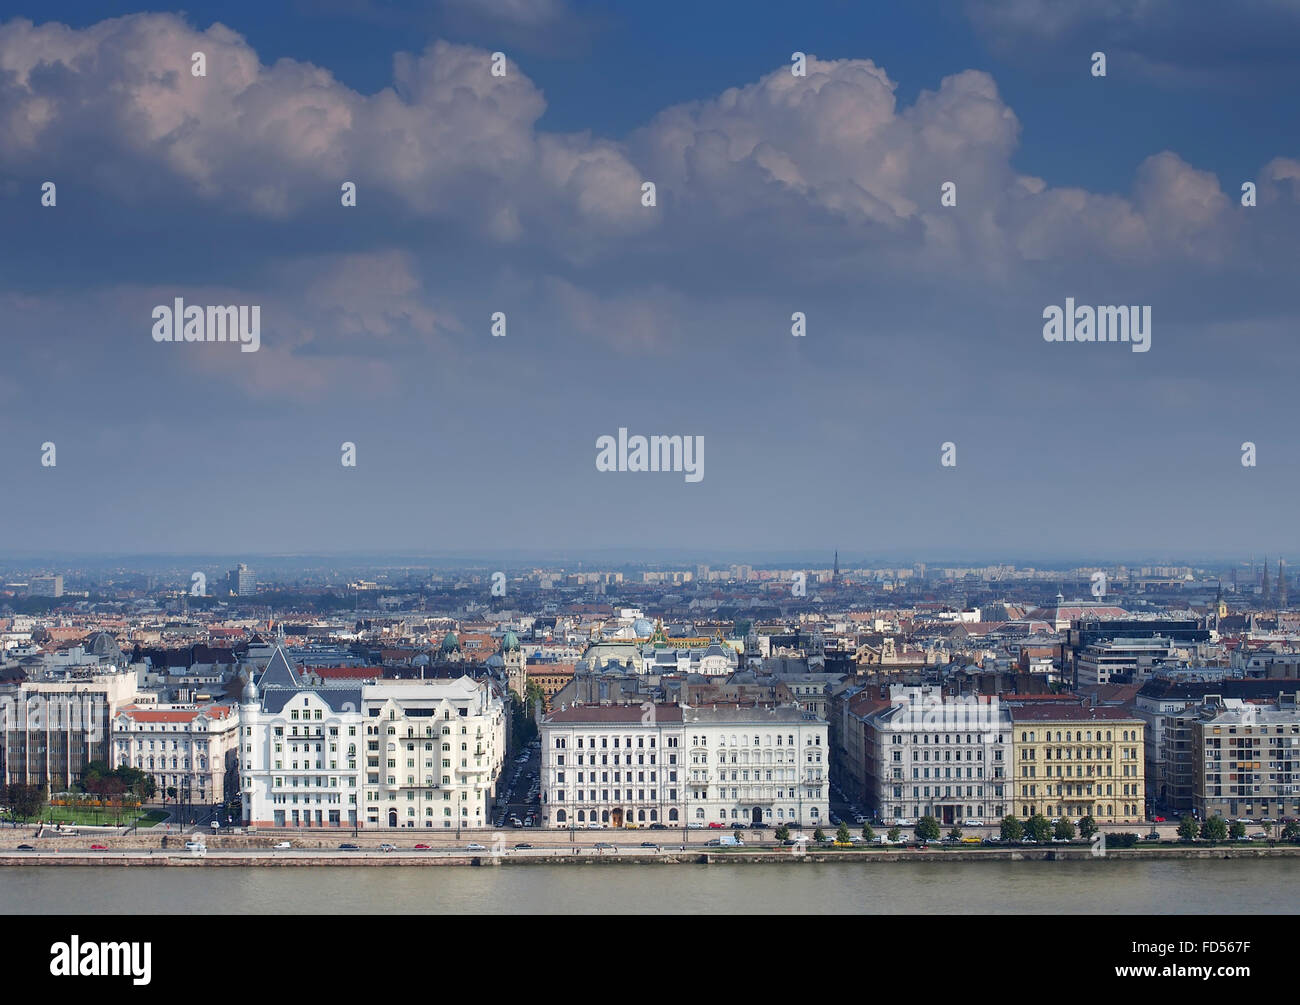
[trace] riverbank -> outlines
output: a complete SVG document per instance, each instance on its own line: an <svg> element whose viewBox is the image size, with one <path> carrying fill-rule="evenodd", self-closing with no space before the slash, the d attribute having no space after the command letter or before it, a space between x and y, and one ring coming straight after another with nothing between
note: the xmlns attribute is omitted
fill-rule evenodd
<svg viewBox="0 0 1300 1005"><path fill-rule="evenodd" d="M1021 847L802 850L792 848L730 849L552 848L502 849L496 852L439 849L383 851L376 848L349 850L317 848L207 847L201 852L177 848L108 848L101 850L67 847L43 848L30 851L0 850L0 866L250 867L363 866L392 867L468 866L489 867L541 865L829 864L944 863L1045 861L1086 862L1197 859L1300 859L1300 845L1166 845L1110 850L1098 855L1088 844L1069 846Z"/></svg>

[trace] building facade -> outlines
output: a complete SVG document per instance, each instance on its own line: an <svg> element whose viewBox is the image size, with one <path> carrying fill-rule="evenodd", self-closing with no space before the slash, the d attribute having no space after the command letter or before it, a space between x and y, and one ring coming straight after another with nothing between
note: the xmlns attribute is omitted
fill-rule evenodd
<svg viewBox="0 0 1300 1005"><path fill-rule="evenodd" d="M1040 814L1054 821L1063 817L1075 821L1091 815L1097 823L1137 823L1145 819L1145 748L1143 720L1120 707L1067 704L1055 701L1038 703L1007 703L1013 732L1014 792L1011 812L1024 818Z"/></svg>
<svg viewBox="0 0 1300 1005"><path fill-rule="evenodd" d="M238 793L239 719L237 708L224 705L198 706L154 705L145 706L127 705L113 718L112 768L127 766L146 772L154 779L157 799L173 788L176 794L167 798L189 799L197 803L219 803Z"/></svg>
<svg viewBox="0 0 1300 1005"><path fill-rule="evenodd" d="M932 686L891 686L888 706L865 717L868 791L882 821L914 821L932 815L945 825L959 824L966 820L996 820L1012 811L1011 784L1012 744L1010 715L995 697L956 697L943 694Z"/></svg>
<svg viewBox="0 0 1300 1005"><path fill-rule="evenodd" d="M6 784L45 784L51 793L65 791L78 782L89 761L110 761L112 722L118 711L133 700L137 691L136 673L124 670L103 673L69 669L59 681L26 681L0 690L0 779Z"/></svg>
<svg viewBox="0 0 1300 1005"><path fill-rule="evenodd" d="M1198 708L1190 729L1195 757L1194 807L1203 820L1218 814L1228 820L1276 821L1286 817L1300 817L1300 692L1280 695L1276 702L1260 705L1209 694Z"/></svg>

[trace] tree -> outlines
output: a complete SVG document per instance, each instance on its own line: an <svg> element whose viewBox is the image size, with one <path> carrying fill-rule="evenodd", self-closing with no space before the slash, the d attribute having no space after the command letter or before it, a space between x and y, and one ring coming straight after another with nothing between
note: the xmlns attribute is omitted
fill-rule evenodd
<svg viewBox="0 0 1300 1005"><path fill-rule="evenodd" d="M1281 836L1283 840L1294 842L1300 841L1300 821L1293 820L1284 825Z"/></svg>
<svg viewBox="0 0 1300 1005"><path fill-rule="evenodd" d="M872 827L868 824L864 824L862 831L862 837L865 842L870 843L875 841L875 833Z"/></svg>
<svg viewBox="0 0 1300 1005"><path fill-rule="evenodd" d="M955 842L961 840L963 833L960 826L954 825L949 832L948 837L950 840Z"/></svg>
<svg viewBox="0 0 1300 1005"><path fill-rule="evenodd" d="M825 843L827 839L825 833L821 827L819 827L814 831L813 840L816 842L821 843Z"/></svg>
<svg viewBox="0 0 1300 1005"><path fill-rule="evenodd" d="M1180 839L1189 842L1194 841L1200 831L1196 819L1190 815L1183 817L1179 824L1177 832Z"/></svg>
<svg viewBox="0 0 1300 1005"><path fill-rule="evenodd" d="M1207 819L1202 827L1201 836L1209 841L1222 841L1229 837L1235 840L1246 836L1246 826L1239 821L1235 821L1229 826L1221 816L1216 815Z"/></svg>
<svg viewBox="0 0 1300 1005"><path fill-rule="evenodd" d="M1049 841L1052 833L1052 826L1046 817L1041 814L1034 814L1025 824L1027 835L1035 841L1040 843Z"/></svg>
<svg viewBox="0 0 1300 1005"><path fill-rule="evenodd" d="M39 817L46 804L47 794L44 784L36 785L10 785L9 790L9 803L11 815L25 823L34 818Z"/></svg>
<svg viewBox="0 0 1300 1005"><path fill-rule="evenodd" d="M836 841L840 843L849 843L851 840L851 834L846 822L841 822L836 833Z"/></svg>
<svg viewBox="0 0 1300 1005"><path fill-rule="evenodd" d="M1020 820L1013 815L1007 815L1002 820L1000 826L1000 836L1002 841L1011 842L1016 842L1021 840L1024 833L1024 829Z"/></svg>
<svg viewBox="0 0 1300 1005"><path fill-rule="evenodd" d="M165 791L167 798L175 801L177 797L177 788L173 786L168 786Z"/></svg>
<svg viewBox="0 0 1300 1005"><path fill-rule="evenodd" d="M1063 817L1059 817L1055 823L1053 836L1057 839L1068 841L1074 840L1075 835L1075 826L1069 818Z"/></svg>
<svg viewBox="0 0 1300 1005"><path fill-rule="evenodd" d="M776 827L774 834L777 841L782 843L788 840L790 836L790 830L784 823Z"/></svg>
<svg viewBox="0 0 1300 1005"><path fill-rule="evenodd" d="M939 821L933 816L926 815L920 818L915 827L915 834L918 841L925 842L938 840L941 834Z"/></svg>
<svg viewBox="0 0 1300 1005"><path fill-rule="evenodd" d="M901 828L896 825L891 827L887 834L887 839L891 844L900 842L901 836Z"/></svg>
<svg viewBox="0 0 1300 1005"><path fill-rule="evenodd" d="M1091 841L1093 835L1097 833L1098 829L1098 825L1093 817L1090 815L1080 819L1078 827L1080 836L1085 840Z"/></svg>

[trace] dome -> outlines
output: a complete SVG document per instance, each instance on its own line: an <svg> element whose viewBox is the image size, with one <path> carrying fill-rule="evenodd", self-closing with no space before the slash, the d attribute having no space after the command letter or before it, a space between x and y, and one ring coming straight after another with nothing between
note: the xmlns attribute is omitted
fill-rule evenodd
<svg viewBox="0 0 1300 1005"><path fill-rule="evenodd" d="M499 669L505 666L504 660L499 653L494 653L485 660L485 665L494 669Z"/></svg>
<svg viewBox="0 0 1300 1005"><path fill-rule="evenodd" d="M653 633L653 624L647 619L641 618L635 620L632 627L635 635L639 638L647 638Z"/></svg>
<svg viewBox="0 0 1300 1005"><path fill-rule="evenodd" d="M520 644L516 635L512 630L507 630L503 636L502 647L502 651L511 651L520 649Z"/></svg>
<svg viewBox="0 0 1300 1005"><path fill-rule="evenodd" d="M250 672L242 692L241 704L256 704L258 700L258 689L254 682L252 673Z"/></svg>
<svg viewBox="0 0 1300 1005"><path fill-rule="evenodd" d="M441 646L442 651L447 652L457 650L460 648L458 639L454 632L449 630L443 640Z"/></svg>

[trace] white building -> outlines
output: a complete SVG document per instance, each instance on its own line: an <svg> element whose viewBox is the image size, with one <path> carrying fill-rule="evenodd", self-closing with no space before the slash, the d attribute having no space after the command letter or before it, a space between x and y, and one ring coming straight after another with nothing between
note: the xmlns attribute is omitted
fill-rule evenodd
<svg viewBox="0 0 1300 1005"><path fill-rule="evenodd" d="M245 825L257 827L480 827L490 825L490 811L506 750L507 709L500 687L492 681L444 680L309 685L278 647L264 671L246 686L240 706L241 784Z"/></svg>
<svg viewBox="0 0 1300 1005"><path fill-rule="evenodd" d="M111 767L130 766L153 776L159 800L170 789L176 789L176 798L188 798L197 803L218 803L238 793L239 716L236 708L224 705L197 706L132 704L120 710L113 719Z"/></svg>
<svg viewBox="0 0 1300 1005"><path fill-rule="evenodd" d="M1011 803L1012 724L1010 712L993 697L956 697L941 694L937 688L892 686L889 707L867 716L867 787L874 806L885 821L935 816L943 825L959 824L966 819L997 820L1008 814Z"/></svg>
<svg viewBox="0 0 1300 1005"><path fill-rule="evenodd" d="M362 688L365 751L364 824L370 828L469 828L490 826L497 785L506 755L509 720L506 703L498 687L486 679L477 682L467 676L454 680L372 684Z"/></svg>
<svg viewBox="0 0 1300 1005"><path fill-rule="evenodd" d="M645 703L641 705L574 705L554 711L542 721L542 825L552 827L648 827L652 825L706 827L710 824L818 825L828 820L828 723L796 706L718 704L702 707Z"/></svg>

